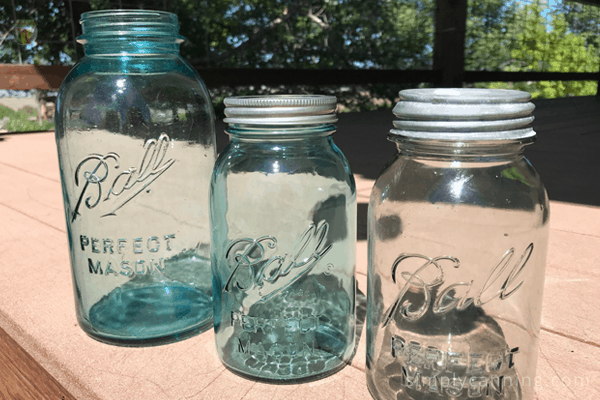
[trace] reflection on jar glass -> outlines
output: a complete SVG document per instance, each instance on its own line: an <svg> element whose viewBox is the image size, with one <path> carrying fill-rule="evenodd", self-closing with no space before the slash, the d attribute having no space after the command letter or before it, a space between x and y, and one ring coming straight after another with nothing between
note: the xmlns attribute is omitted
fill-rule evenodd
<svg viewBox="0 0 600 400"><path fill-rule="evenodd" d="M356 202L355 184L346 160L330 137L334 131L336 99L330 96L291 95L287 96L254 96L226 98L226 112L230 141L215 165L211 189L212 257L214 280L213 284L216 346L223 363L234 372L250 378L276 382L315 379L331 374L347 364L355 346L355 280Z"/></svg>
<svg viewBox="0 0 600 400"><path fill-rule="evenodd" d="M58 98L56 117L56 136L66 215L78 321L83 330L94 338L109 343L128 346L161 344L183 339L208 328L212 321L209 211L208 202L210 178L216 157L213 110L207 90L195 71L179 55L179 45L182 41L176 15L160 11L109 10L84 13L82 17L83 35L79 38L87 54L70 72L63 82ZM117 23L123 29L113 30Z"/></svg>
<svg viewBox="0 0 600 400"><path fill-rule="evenodd" d="M422 89L402 91L393 113L398 117L388 138L397 144L398 154L377 179L372 193L368 216L369 238L367 336L367 379L370 392L376 399L530 399L533 395L541 313L541 305L548 237L548 198L538 175L523 154L524 147L534 141L535 133L528 125L533 119L529 94L515 91L472 89Z"/></svg>

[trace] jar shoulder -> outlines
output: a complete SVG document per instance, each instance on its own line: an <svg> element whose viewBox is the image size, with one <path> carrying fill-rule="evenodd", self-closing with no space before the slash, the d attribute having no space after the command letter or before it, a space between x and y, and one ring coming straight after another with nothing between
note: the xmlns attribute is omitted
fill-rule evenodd
<svg viewBox="0 0 600 400"><path fill-rule="evenodd" d="M217 159L213 176L213 180L226 180L229 175L256 172L266 174L286 174L291 175L308 174L344 182L350 187L351 191L355 193L355 182L347 160L335 144L314 145L298 144L294 145L289 143L282 146L277 143L257 144L248 145L232 142L226 146Z"/></svg>
<svg viewBox="0 0 600 400"><path fill-rule="evenodd" d="M86 93L94 93L100 90L106 93L112 89L119 91L127 90L130 83L134 85L139 92L140 86L149 87L176 88L177 92L192 93L199 97L211 100L208 92L202 79L193 68L184 59L177 55L170 55L155 59L150 58L131 61L127 61L117 58L110 60L91 57L85 57L76 64L69 72L63 81L58 97L62 100L63 104ZM163 99L174 93L164 92Z"/></svg>
<svg viewBox="0 0 600 400"><path fill-rule="evenodd" d="M119 58L105 59L83 58L71 71L63 82L58 97L56 111L56 130L58 139L72 132L86 132L98 129L114 133L147 138L157 138L163 133L176 140L189 140L214 147L215 137L214 127L215 117L210 96L199 76L180 56L170 55L154 59L142 56L135 66Z"/></svg>
<svg viewBox="0 0 600 400"><path fill-rule="evenodd" d="M510 209L535 208L541 205L547 209L548 205L547 193L539 175L530 162L523 156L508 161L492 162L425 162L397 154L386 166L374 184L371 200L373 206L388 202L419 202L469 204L478 206Z"/></svg>

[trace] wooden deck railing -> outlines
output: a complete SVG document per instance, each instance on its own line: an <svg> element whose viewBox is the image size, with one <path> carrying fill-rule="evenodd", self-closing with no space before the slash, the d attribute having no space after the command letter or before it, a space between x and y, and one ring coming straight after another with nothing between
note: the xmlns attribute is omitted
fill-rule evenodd
<svg viewBox="0 0 600 400"><path fill-rule="evenodd" d="M262 69L240 68L202 68L196 67L208 87L259 85L337 85L431 83L438 86L442 85L442 70L393 70L365 69L344 70L334 69ZM62 81L70 69L70 66L47 66L0 64L0 89L22 90L37 89L50 90L59 88ZM499 81L503 82L534 81L600 81L600 72L579 73L563 72L507 72L485 71L464 71L463 81L469 83Z"/></svg>

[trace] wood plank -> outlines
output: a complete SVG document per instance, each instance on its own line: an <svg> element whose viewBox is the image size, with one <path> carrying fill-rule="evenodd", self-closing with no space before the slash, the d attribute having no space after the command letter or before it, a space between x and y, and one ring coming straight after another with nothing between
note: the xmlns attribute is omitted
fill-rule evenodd
<svg viewBox="0 0 600 400"><path fill-rule="evenodd" d="M492 82L496 81L505 82L540 81L586 81L584 80L594 81L598 80L598 72L515 72L493 71L465 71L464 76L464 82L472 83L479 82Z"/></svg>
<svg viewBox="0 0 600 400"><path fill-rule="evenodd" d="M81 398L170 399L188 396L199 399L208 396L240 396L302 399L332 393L355 392L365 396L364 376L365 326L361 334L358 349L351 366L328 380L292 387L248 383L223 368L214 349L214 335L211 331L179 343L154 348L130 349L104 345L87 337L75 323L66 235L40 222L52 217L64 224L60 204L58 168L53 133L7 137L0 145L0 185L17 185L34 190L30 201L22 188L0 193L12 209L0 206L0 290L0 325L44 368L72 394ZM598 208L553 202L551 214L551 237L543 315L538 375L547 387L538 390L538 399L598 398L598 350L597 293L600 283L598 223ZM381 154L387 143L384 138L394 116L388 111L350 115L343 134L349 139L345 145L361 148L349 163L362 166L355 172L362 176L364 168L379 169L368 165L387 161ZM589 191L589 177L578 170L579 166L566 163L559 158L562 151L575 160L578 152L580 160L595 152L593 142L577 142L575 151L566 151L569 141L556 132L557 156L548 160L569 177L573 185ZM357 267L360 290L366 282L366 240L358 243ZM48 214L34 215L30 209L50 191L55 209L38 208ZM590 377L590 385L581 391L566 384L567 379L551 382L554 376L568 377L575 384L577 377ZM357 181L360 203L366 208L372 180ZM372 125L382 128L380 137L368 128ZM363 123L351 132L354 119ZM364 140L365 133L371 135L378 140ZM22 209L17 206L21 201L27 206ZM365 165L356 162L362 156ZM549 174L548 179L555 180L556 176ZM352 381L343 384L339 379Z"/></svg>
<svg viewBox="0 0 600 400"><path fill-rule="evenodd" d="M76 321L66 236L35 220L0 205L0 272L4 278L0 282L0 326L71 393L79 398L120 399L170 399L188 396L211 382L223 369L216 353L212 331L173 345L138 349L105 345L90 338L80 329Z"/></svg>
<svg viewBox="0 0 600 400"><path fill-rule="evenodd" d="M208 87L231 86L229 87L255 85L310 85L314 86L325 85L377 84L393 84L427 82L432 83L438 81L441 75L441 71L433 70L400 70L378 69L316 69L266 68L262 69L246 68L203 68L197 65L196 68Z"/></svg>
<svg viewBox="0 0 600 400"><path fill-rule="evenodd" d="M534 383L538 400L583 400L600 398L600 348L544 331L542 331L540 337L540 349L538 354L537 375Z"/></svg>
<svg viewBox="0 0 600 400"><path fill-rule="evenodd" d="M208 385L186 397L191 400L212 399L242 399L262 400L266 398L274 400L300 400L313 399L336 400L362 400L371 398L366 385L366 376L364 372L348 365L336 374L320 380L304 384L268 384L244 379L233 374L226 370Z"/></svg>
<svg viewBox="0 0 600 400"><path fill-rule="evenodd" d="M600 331L597 311L600 307L600 299L597 294L600 283L600 238L596 237L555 230L551 230L543 300L541 325L542 329L598 346L600 346Z"/></svg>
<svg viewBox="0 0 600 400"><path fill-rule="evenodd" d="M26 90L35 89L50 90L59 88L63 79L71 68L70 66L53 65L51 66L31 65L17 64L0 64L0 88L11 90Z"/></svg>
<svg viewBox="0 0 600 400"><path fill-rule="evenodd" d="M241 397L247 393L251 396L274 392L275 398L303 399L320 391L331 394L332 398L367 398L368 394L364 380L364 372L348 367L332 377L307 385L285 386L294 390L280 390L277 386L258 384L237 377L223 367L216 353L212 330L182 342L152 348L127 348L105 345L87 337L75 322L72 288L70 281L66 239L63 234L56 235L52 229L22 214L0 206L0 270L5 278L0 283L0 324L19 342L53 375L75 395L84 398L156 399L191 398L202 399L209 395ZM33 291L31 282L45 282ZM52 313L47 312L47 307L38 304L52 304ZM359 353L356 358L363 359L365 353ZM39 260L43 260L43 268L40 268Z"/></svg>
<svg viewBox="0 0 600 400"><path fill-rule="evenodd" d="M23 170L32 174L37 175L55 182L60 183L60 177L58 163L56 144L54 136L54 132L43 132L41 133L5 135L0 137L0 163L15 168Z"/></svg>
<svg viewBox="0 0 600 400"><path fill-rule="evenodd" d="M550 214L551 212L550 225L551 229L559 231L563 231L585 235L600 237L600 207L578 205L567 203L552 201L550 205Z"/></svg>
<svg viewBox="0 0 600 400"><path fill-rule="evenodd" d="M442 71L441 81L437 83L443 87L461 87L465 77L464 64L465 66L465 41L467 14L467 0L437 0L435 12L435 29L433 63L433 68Z"/></svg>
<svg viewBox="0 0 600 400"><path fill-rule="evenodd" d="M331 69L291 69L269 68L262 69L246 68L205 68L201 65L194 66L208 87L262 85L341 85L364 84L437 83L446 78L446 85L461 87L463 82L515 81L558 81L583 80L598 81L598 73L564 72L514 72L492 71L463 71L464 61L464 46L457 47L464 42L466 10L466 0L454 1L447 0L439 3L450 5L437 13L440 26L436 30L437 41L436 48L444 52L443 59L440 52L433 70ZM72 67L59 65L46 66L18 64L0 64L0 89L21 90L39 89L46 90L59 90L62 81ZM452 6L459 3L458 7Z"/></svg>
<svg viewBox="0 0 600 400"><path fill-rule="evenodd" d="M594 97L589 96L582 98L570 98L533 101L537 108L534 112L536 119L533 126L537 133L537 138L534 144L526 148L525 155L532 163L540 175L547 188L550 199L565 202L600 206L600 186L595 184L600 174L600 165L597 161L597 155L600 150L600 145L595 134L582 135L582 133L592 133L598 130L597 126L591 125L586 128L579 128L582 118L597 118L600 113L600 104ZM555 128L554 123L560 125Z"/></svg>
<svg viewBox="0 0 600 400"><path fill-rule="evenodd" d="M61 189L60 183L35 174L0 163L0 187L4 188L0 192L0 204L19 212L49 226L66 235L65 221Z"/></svg>
<svg viewBox="0 0 600 400"><path fill-rule="evenodd" d="M0 400L74 400L76 399L37 362L13 339L0 327Z"/></svg>
<svg viewBox="0 0 600 400"><path fill-rule="evenodd" d="M46 354L40 354L42 358L59 356L69 371L76 372L94 388L93 392L102 393L103 398L120 395L120 398L142 398L147 395L156 398L172 398L177 395L201 399L201 394L214 393L235 396L240 395L259 396L262 392L277 398L306 398L315 394L309 391L317 384L322 393L334 393L334 399L338 392L365 390L362 380L363 373L355 373L348 370L345 378L358 383L358 387L342 385L339 380L322 381L288 392L289 387L282 388L249 382L238 378L222 368L215 353L212 332L207 332L200 336L178 344L146 349L127 349L104 345L88 338L73 324L63 328L38 317L35 325L30 322L26 325L39 331L35 336L39 338L53 338L52 342L46 343ZM49 253L49 246L59 244L39 240L48 233L41 227L39 235L31 237L36 248L32 257L27 256L26 244L19 240L10 243L13 255L19 255L24 270L20 270L20 276L27 276L33 279L39 279L34 268L26 268L40 255ZM73 320L72 316L65 319L65 314L72 314L72 305L56 299L52 292L62 285L49 283L49 289L39 288L44 292L35 297L46 298L47 302L52 304L56 320ZM548 375L551 367L557 369L555 364L565 362L563 353L555 356L542 345L542 350L550 365L545 370L541 361L538 375L552 384L552 375ZM27 291L16 290L20 302L14 306L21 312L12 315L29 314L27 304L36 304ZM22 216L15 215L11 225L20 225L24 231L33 232L33 226ZM57 271L55 257L46 257L46 263L51 271ZM580 369L594 369L593 358L580 364ZM556 379L549 395L538 397L542 399L551 399L558 389ZM360 346L353 366L363 359L364 351ZM570 339L562 337L559 342L566 349ZM72 357L68 354L87 354L85 359ZM21 283L8 278L18 286L26 286L26 282ZM4 265L0 265L0 271L9 272ZM61 276L52 281L58 282L65 279ZM6 218L7 212L1 212L2 218ZM5 255L7 246L0 250ZM565 395L559 398L576 398ZM571 374L572 378L574 383L576 375ZM6 242L6 236L0 242ZM587 248L590 243L583 243Z"/></svg>

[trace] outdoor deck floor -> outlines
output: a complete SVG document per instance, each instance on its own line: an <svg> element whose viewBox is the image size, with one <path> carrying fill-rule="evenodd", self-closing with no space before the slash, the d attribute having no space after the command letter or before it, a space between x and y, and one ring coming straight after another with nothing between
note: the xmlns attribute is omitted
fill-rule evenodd
<svg viewBox="0 0 600 400"><path fill-rule="evenodd" d="M352 364L329 378L301 385L271 385L249 381L232 374L221 365L214 347L214 336L211 330L179 343L151 348L127 348L105 345L90 338L77 326L74 304L54 133L0 135L0 233L0 398L70 399L96 399L369 399L365 376L365 332L364 328ZM600 193L598 177L600 173L600 103L594 97L539 101L535 112L538 141L525 151L545 183L551 199L550 240L544 296L536 397L541 400L600 398L600 295ZM390 110L341 115L335 140L347 156L357 179L359 221L357 277L360 291L359 306L364 307L366 286L366 210L372 185L380 170L394 152L394 144L384 140L394 118ZM19 359L29 364L38 364L57 380L28 375ZM226 141L221 122L218 133L220 150ZM10 344L13 339L32 357ZM22 387L13 387L11 382L21 382ZM24 392L39 394L19 397Z"/></svg>

